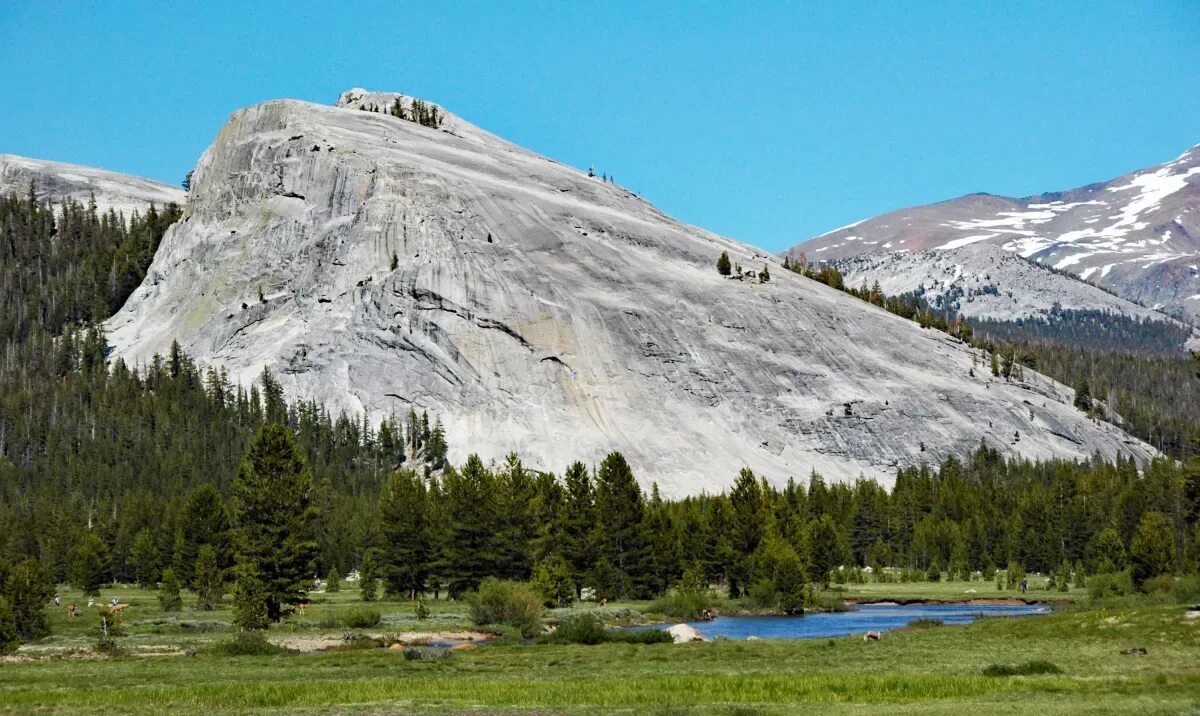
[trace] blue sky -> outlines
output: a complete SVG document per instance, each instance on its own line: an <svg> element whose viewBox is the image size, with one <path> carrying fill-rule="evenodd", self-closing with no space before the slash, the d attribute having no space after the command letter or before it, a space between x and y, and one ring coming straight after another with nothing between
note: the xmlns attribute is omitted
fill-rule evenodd
<svg viewBox="0 0 1200 716"><path fill-rule="evenodd" d="M199 3L0 2L0 152L77 162L178 183L235 108L282 96L329 103L350 86L401 91L429 99L501 136L575 166L595 165L680 219L774 250L872 214L978 191L1017 195L1069 188L1174 158L1200 139L1200 1L1112 2L563 3L471 2L207 2Z"/></svg>

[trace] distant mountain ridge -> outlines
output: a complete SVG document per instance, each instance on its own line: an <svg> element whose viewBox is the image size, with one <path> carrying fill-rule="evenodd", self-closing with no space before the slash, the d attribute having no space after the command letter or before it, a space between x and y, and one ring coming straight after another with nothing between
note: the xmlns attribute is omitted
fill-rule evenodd
<svg viewBox="0 0 1200 716"><path fill-rule="evenodd" d="M152 203L160 207L168 203L183 205L187 194L180 188L152 180L79 165L11 155L0 155L0 195L15 194L26 196L32 184L37 199L56 203L68 198L86 205L94 197L98 211L106 212L110 209L128 215L135 211L143 211Z"/></svg>
<svg viewBox="0 0 1200 716"><path fill-rule="evenodd" d="M1111 181L1021 199L978 193L934 204L903 209L860 221L808 240L789 250L788 255L804 254L811 260L822 261L905 252L949 251L970 246L994 246L1093 283L1135 303L1194 323L1200 312L1200 144L1170 162L1130 173ZM1093 293L1099 305L1110 302ZM931 267L930 281L939 269ZM904 271L912 275L911 261Z"/></svg>

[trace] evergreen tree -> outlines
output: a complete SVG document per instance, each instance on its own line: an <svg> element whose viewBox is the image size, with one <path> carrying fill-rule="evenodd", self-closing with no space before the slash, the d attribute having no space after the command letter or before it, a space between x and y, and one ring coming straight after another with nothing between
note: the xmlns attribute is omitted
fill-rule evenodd
<svg viewBox="0 0 1200 716"><path fill-rule="evenodd" d="M184 584L194 588L194 570L201 548L207 544L214 549L219 568L223 570L233 567L234 559L229 515L225 503L215 485L206 482L193 490L188 496L180 519L178 560L176 566L177 573Z"/></svg>
<svg viewBox="0 0 1200 716"><path fill-rule="evenodd" d="M224 594L224 581L221 570L218 565L216 551L212 545L205 545L200 548L194 570L194 587L197 594L197 608L204 611L210 611L220 604Z"/></svg>
<svg viewBox="0 0 1200 716"><path fill-rule="evenodd" d="M335 593L340 592L342 579L340 574L336 568L331 568L328 573L326 580L326 584L325 591L329 593Z"/></svg>
<svg viewBox="0 0 1200 716"><path fill-rule="evenodd" d="M641 528L644 516L644 507L642 493L624 457L615 451L603 460L597 474L596 487L596 513L604 517L597 526L599 554L614 569L616 593L621 598L646 595L643 586L638 579L642 574L645 544Z"/></svg>
<svg viewBox="0 0 1200 716"><path fill-rule="evenodd" d="M68 554L70 583L88 596L98 596L103 585L109 582L111 562L107 546L100 537L91 531L86 531Z"/></svg>
<svg viewBox="0 0 1200 716"><path fill-rule="evenodd" d="M568 564L561 556L555 555L535 565L530 585L545 599L545 606L558 608L570 606L575 598L575 584Z"/></svg>
<svg viewBox="0 0 1200 716"><path fill-rule="evenodd" d="M360 598L366 602L372 602L378 598L379 586L379 564L380 558L378 550L371 548L365 552L359 574Z"/></svg>
<svg viewBox="0 0 1200 716"><path fill-rule="evenodd" d="M763 269L759 274L760 281L764 283L769 282L770 278L769 267L765 263Z"/></svg>
<svg viewBox="0 0 1200 716"><path fill-rule="evenodd" d="M1165 516L1158 512L1147 512L1141 519L1130 542L1129 559L1131 575L1136 586L1141 586L1147 579L1172 573L1175 565L1176 547L1170 524Z"/></svg>
<svg viewBox="0 0 1200 716"><path fill-rule="evenodd" d="M168 568L163 571L162 580L159 589L158 600L164 612L180 611L182 608L182 600L180 592L180 583L173 569Z"/></svg>
<svg viewBox="0 0 1200 716"><path fill-rule="evenodd" d="M317 546L314 540L314 525L317 515L311 501L312 481L304 460L297 450L289 430L277 423L263 425L243 459L234 484L234 507L238 564L253 565L253 575L262 582L267 614L271 621L279 622L283 605L301 602L309 585Z"/></svg>
<svg viewBox="0 0 1200 716"><path fill-rule="evenodd" d="M17 630L13 611L6 597L0 596L0 655L6 655L16 652L20 645L21 641Z"/></svg>
<svg viewBox="0 0 1200 716"><path fill-rule="evenodd" d="M497 531L495 501L495 480L477 455L471 454L460 471L449 468L443 477L442 484L447 511L448 537L445 543L444 566L439 570L447 578L451 595L455 597L477 589L483 578L492 574L497 558L495 539Z"/></svg>
<svg viewBox="0 0 1200 716"><path fill-rule="evenodd" d="M593 529L595 522L593 489L586 467L581 462L574 462L567 469L564 476L566 504L564 510L564 519L561 552L570 567L572 578L576 586L576 597L578 598L584 580L593 567L595 558L595 545Z"/></svg>
<svg viewBox="0 0 1200 716"><path fill-rule="evenodd" d="M811 580L823 586L828 584L831 570L843 563L846 552L845 538L837 524L829 514L822 514L819 518L810 522L807 531L807 540L810 554L809 575Z"/></svg>
<svg viewBox="0 0 1200 716"><path fill-rule="evenodd" d="M748 557L755 552L768 531L771 521L769 504L757 477L749 468L743 468L736 479L729 498L734 520L730 537L731 545L735 553ZM750 560L744 559L733 563L729 575L729 594L734 599L750 587Z"/></svg>
<svg viewBox="0 0 1200 716"><path fill-rule="evenodd" d="M140 586L144 588L157 582L159 577L160 557L158 549L153 536L149 529L144 528L139 531L134 539L130 556L130 560L135 581Z"/></svg>
<svg viewBox="0 0 1200 716"><path fill-rule="evenodd" d="M258 631L267 629L272 621L268 609L271 597L268 586L259 576L256 563L249 561L240 562L235 570L236 578L234 596L233 622L241 631Z"/></svg>
<svg viewBox="0 0 1200 716"><path fill-rule="evenodd" d="M1076 383L1075 389L1074 406L1079 409L1085 412L1089 412L1092 408L1092 399L1090 389L1087 381L1082 379Z"/></svg>
<svg viewBox="0 0 1200 716"><path fill-rule="evenodd" d="M723 251L717 261L717 269L720 276L729 276L732 272L732 268L731 261L728 255L728 253Z"/></svg>
<svg viewBox="0 0 1200 716"><path fill-rule="evenodd" d="M9 571L4 587L4 595L9 605L17 634L21 641L28 642L42 638L50 634L49 624L44 611L44 607L51 597L53 592L50 582L40 564L36 560L28 559L13 566Z"/></svg>
<svg viewBox="0 0 1200 716"><path fill-rule="evenodd" d="M415 599L425 588L434 559L428 497L424 481L412 470L401 470L394 474L380 504L380 531L382 538L381 573L387 585L386 592Z"/></svg>
<svg viewBox="0 0 1200 716"><path fill-rule="evenodd" d="M1106 527L1098 532L1093 538L1088 550L1093 572L1098 574L1115 572L1123 570L1127 565L1127 557L1123 542L1116 530L1111 527Z"/></svg>

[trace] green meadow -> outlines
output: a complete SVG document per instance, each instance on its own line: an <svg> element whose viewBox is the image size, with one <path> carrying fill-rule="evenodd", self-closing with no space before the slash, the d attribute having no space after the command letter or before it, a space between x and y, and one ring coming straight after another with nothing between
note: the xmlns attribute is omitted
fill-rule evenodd
<svg viewBox="0 0 1200 716"><path fill-rule="evenodd" d="M104 592L130 604L119 643L125 654L111 658L94 654L95 612L71 620L60 610L51 610L53 634L0 663L0 711L11 713L373 713L410 712L783 714L805 710L824 713L1177 713L1200 712L1200 619L1190 617L1188 607L1141 597L1091 605L1085 599L1060 607L1050 616L986 619L967 626L938 626L885 633L878 643L857 637L808 640L717 641L691 644L550 645L527 643L509 634L436 660L407 660L401 651L339 646L321 651L292 651L270 656L227 656L216 653L215 645L232 637L229 611L162 613L152 591L128 589ZM472 628L464 604L429 600L431 615L418 621L408 602L382 601L364 605L353 591L315 596L308 610L269 630L272 642L294 645L337 643L349 635L400 638L411 632L440 633ZM855 585L873 598L944 598L980 587L978 582L932 584L914 585ZM355 630L342 625L348 614L365 607L381 614L378 626ZM600 612L611 620L648 612L649 603L611 604ZM984 675L989 671L1043 672L1009 676Z"/></svg>

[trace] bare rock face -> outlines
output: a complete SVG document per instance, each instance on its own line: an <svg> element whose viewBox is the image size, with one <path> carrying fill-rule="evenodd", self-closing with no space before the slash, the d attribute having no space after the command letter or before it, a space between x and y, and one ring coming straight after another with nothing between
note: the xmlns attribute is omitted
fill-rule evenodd
<svg viewBox="0 0 1200 716"><path fill-rule="evenodd" d="M976 194L936 204L900 210L852 224L809 240L788 251L794 255L804 252L810 260L840 260L855 256L956 249L968 246L993 245L1100 286L1128 300L1194 322L1200 313L1200 174L1200 144L1171 162L1141 170L1104 183L1022 199Z"/></svg>
<svg viewBox="0 0 1200 716"><path fill-rule="evenodd" d="M86 205L94 196L98 211L105 212L111 209L128 216L134 211L144 212L151 203L161 207L169 203L183 204L186 196L182 189L150 180L94 168L11 155L0 155L0 195L17 194L25 197L33 185L36 198L43 201L60 202L67 198Z"/></svg>
<svg viewBox="0 0 1200 716"><path fill-rule="evenodd" d="M143 284L108 325L115 356L136 364L166 351L174 338L199 361L224 367L245 384L270 365L290 393L375 417L425 408L445 421L455 463L471 451L495 460L514 450L533 468L560 471L574 458L594 463L611 450L622 450L645 485L655 480L670 495L723 490L744 465L778 482L816 470L832 480L871 476L890 483L897 467L970 451L982 442L1031 457L1152 456L1154 450L1110 425L1092 422L1069 405L1073 391L1028 371L1020 382L993 379L969 347L783 269L765 252L672 220L628 191L505 142L448 113L435 129L369 109L389 107L399 95L351 90L336 108L294 101L266 102L235 113L197 165L185 217L170 229ZM723 250L746 272L771 266L771 280L720 277L714 263Z"/></svg>

